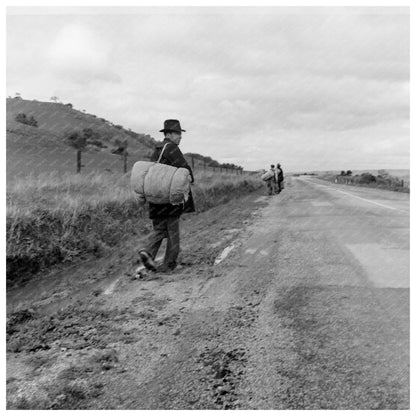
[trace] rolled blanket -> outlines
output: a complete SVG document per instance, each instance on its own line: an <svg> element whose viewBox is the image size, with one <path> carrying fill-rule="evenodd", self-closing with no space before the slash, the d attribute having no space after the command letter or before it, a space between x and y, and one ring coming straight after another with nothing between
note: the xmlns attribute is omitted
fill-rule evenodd
<svg viewBox="0 0 416 416"><path fill-rule="evenodd" d="M271 170L268 171L261 176L261 179L264 181L266 181L273 178L274 174L275 173Z"/></svg>
<svg viewBox="0 0 416 416"><path fill-rule="evenodd" d="M169 203L174 205L178 205L187 201L189 194L191 178L189 170L184 168L179 168L164 164L152 162L139 161L134 164L131 176L131 184L134 191L148 201L157 204L162 204Z"/></svg>

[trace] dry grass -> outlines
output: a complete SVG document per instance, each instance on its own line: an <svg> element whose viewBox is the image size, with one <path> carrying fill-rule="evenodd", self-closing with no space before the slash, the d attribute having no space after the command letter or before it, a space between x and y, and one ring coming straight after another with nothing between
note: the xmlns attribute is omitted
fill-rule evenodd
<svg viewBox="0 0 416 416"><path fill-rule="evenodd" d="M130 187L130 175L119 176L108 173L93 173L86 175L66 175L60 176L55 173L49 173L17 180L8 186L7 193L7 269L8 279L14 280L19 274L36 272L41 268L57 263L70 261L85 254L103 255L107 249L115 246L128 235L143 234L148 230L147 210L139 205ZM192 192L199 212L252 191L263 185L257 177L204 172L197 172Z"/></svg>

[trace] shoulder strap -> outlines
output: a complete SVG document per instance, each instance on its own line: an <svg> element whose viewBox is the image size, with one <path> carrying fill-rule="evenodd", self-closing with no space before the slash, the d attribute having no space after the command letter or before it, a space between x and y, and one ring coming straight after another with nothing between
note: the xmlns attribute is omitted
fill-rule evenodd
<svg viewBox="0 0 416 416"><path fill-rule="evenodd" d="M168 144L169 143L166 143L163 148L156 163L159 163L162 157L163 153L165 149Z"/></svg>

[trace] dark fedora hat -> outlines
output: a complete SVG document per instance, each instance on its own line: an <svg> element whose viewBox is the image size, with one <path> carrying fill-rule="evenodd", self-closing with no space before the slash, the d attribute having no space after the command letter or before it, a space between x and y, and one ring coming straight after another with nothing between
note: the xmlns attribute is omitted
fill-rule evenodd
<svg viewBox="0 0 416 416"><path fill-rule="evenodd" d="M179 133L187 131L182 129L181 128L179 120L170 119L164 121L164 128L159 132L170 132L170 131Z"/></svg>

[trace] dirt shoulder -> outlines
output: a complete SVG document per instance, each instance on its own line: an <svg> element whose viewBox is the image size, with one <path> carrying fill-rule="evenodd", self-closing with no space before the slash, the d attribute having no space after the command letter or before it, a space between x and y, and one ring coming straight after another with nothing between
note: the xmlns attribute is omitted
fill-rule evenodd
<svg viewBox="0 0 416 416"><path fill-rule="evenodd" d="M157 395L151 394L153 402L137 402L137 385L147 389L146 380L157 380L158 375L170 384L168 373L176 374L175 367L164 368L164 362L171 362L172 348L177 352L178 341L186 337L185 322L192 304L212 278L219 277L221 273L213 262L231 241L237 241L258 214L258 209L265 205L266 199L260 197L264 190L260 190L249 195L199 214L183 216L181 225L182 243L181 263L177 271L168 275L154 275L138 280L133 272L140 240L131 238L107 258L89 261L71 268L62 268L36 278L22 287L8 291L7 299L8 320L7 325L7 391L8 409L22 409L163 408L165 400L160 401ZM231 351L207 351L201 358L201 371L210 360L230 360L229 355L239 357L238 348ZM210 396L202 407L212 408L213 400ZM224 402L220 400L214 405L223 409ZM191 408L193 398L185 401ZM169 401L169 406L175 406L175 401ZM162 388L161 393L166 394L166 390ZM186 354L185 348L180 354Z"/></svg>

